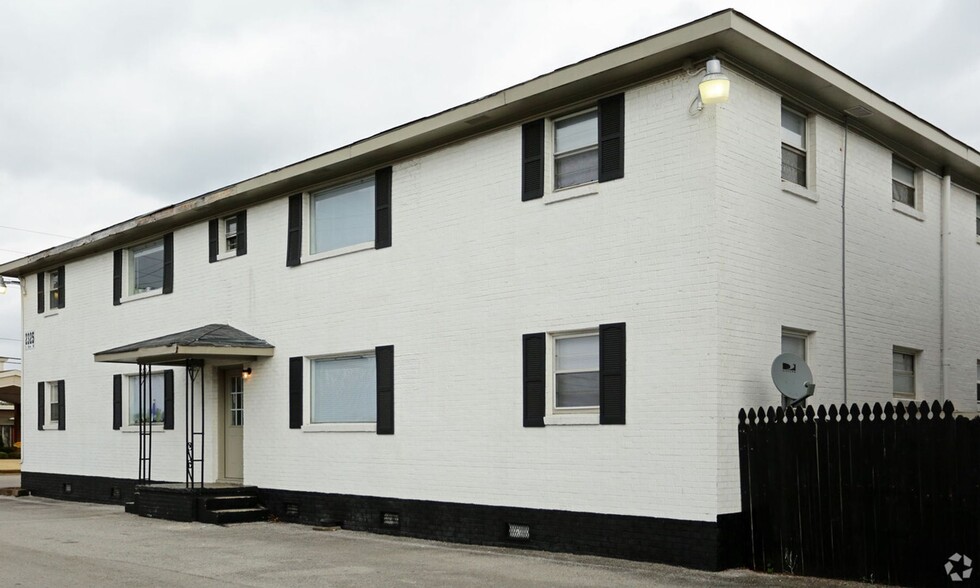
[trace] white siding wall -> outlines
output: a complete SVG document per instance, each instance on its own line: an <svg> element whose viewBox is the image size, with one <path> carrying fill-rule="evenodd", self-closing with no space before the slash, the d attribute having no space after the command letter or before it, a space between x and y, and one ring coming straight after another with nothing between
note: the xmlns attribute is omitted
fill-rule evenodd
<svg viewBox="0 0 980 588"><path fill-rule="evenodd" d="M816 157L815 202L783 191L780 182L779 95L731 71L732 99L692 117L687 111L697 80L680 75L626 91L626 178L597 185L597 194L564 201L520 201L520 129L519 125L393 164L393 246L285 268L286 195L248 209L248 255L208 264L206 222L176 230L174 293L112 307L112 252L67 264L67 308L45 318L34 313L34 280L28 279L24 330L37 332L37 345L24 353L25 424L35 423L32 395L38 380L66 379L68 431L39 432L25 425L24 470L135 478L138 436L111 430L111 374L127 370L92 362L95 351L210 323L228 323L276 345L275 358L256 361L245 391L245 482L273 488L707 520L739 509L736 416L739 408L779 402L769 377L769 364L780 349L780 326L813 330L810 352L820 402L841 402L840 206L843 133L837 123L814 117L811 154ZM921 348L920 398L936 398L939 379L939 179L926 173L924 221L891 210L889 151L852 133L848 145L848 343L849 401L883 401L891 398L891 345ZM567 330L620 321L627 323L627 426L521 427L521 334ZM367 349L395 345L395 434L302 432L288 429L287 358ZM973 195L958 189L953 196L953 378L952 398L973 398L973 365L980 353L980 339L974 334L980 300L973 271L980 251L973 234ZM154 440L154 478L183 479L183 374L177 371L177 426ZM209 479L215 477L217 430L208 430ZM217 409L213 368L208 381L210 415Z"/></svg>
<svg viewBox="0 0 980 588"><path fill-rule="evenodd" d="M821 116L811 117L809 157L816 157L811 194L816 201L785 191L780 180L780 95L734 73L731 100L720 108L718 131L718 219L720 271L719 451L719 513L740 510L738 490L737 413L740 407L779 404L780 396L770 380L770 363L779 352L782 326L810 331L808 356L817 387L813 405L844 402L841 294L841 207L844 131L841 125ZM848 402L872 403L892 400L892 346L922 349L917 369L917 400L940 400L940 177L923 172L923 207L921 220L893 210L891 191L891 151L851 130L847 140L846 267ZM951 321L950 386L946 395L959 409L975 410L975 368L980 342L977 331L980 248L974 236L974 195L955 187L951 202Z"/></svg>

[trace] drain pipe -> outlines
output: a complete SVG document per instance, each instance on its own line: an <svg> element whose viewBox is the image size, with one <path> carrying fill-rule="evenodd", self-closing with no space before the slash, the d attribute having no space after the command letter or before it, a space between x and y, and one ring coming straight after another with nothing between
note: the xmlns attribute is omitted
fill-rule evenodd
<svg viewBox="0 0 980 588"><path fill-rule="evenodd" d="M847 356L847 340L846 267L846 208L847 152L849 128L849 117L845 112L844 119L844 130L842 176L841 213L841 304L842 326L842 374L843 402L846 406L848 399Z"/></svg>
<svg viewBox="0 0 980 588"><path fill-rule="evenodd" d="M949 382L949 338L950 334L949 321L949 271L950 255L949 251L950 233L950 226L949 219L951 204L951 177L948 170L944 169L941 186L940 215L941 244L940 251L940 339L940 357L941 369L940 402L945 404Z"/></svg>

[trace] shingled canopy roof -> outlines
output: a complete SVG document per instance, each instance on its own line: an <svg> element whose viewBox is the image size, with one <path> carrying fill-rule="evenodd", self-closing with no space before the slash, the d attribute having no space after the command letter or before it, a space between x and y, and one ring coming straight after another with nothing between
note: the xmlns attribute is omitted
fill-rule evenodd
<svg viewBox="0 0 980 588"><path fill-rule="evenodd" d="M144 363L157 364L178 363L188 359L254 359L258 357L266 357L274 355L274 347L265 341L228 325L218 324L211 324L189 330L137 342L95 353L95 361L117 363Z"/></svg>

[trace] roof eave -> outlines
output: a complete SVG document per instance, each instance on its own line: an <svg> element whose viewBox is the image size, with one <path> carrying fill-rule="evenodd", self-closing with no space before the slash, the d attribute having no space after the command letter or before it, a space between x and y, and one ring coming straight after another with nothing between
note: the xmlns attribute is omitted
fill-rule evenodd
<svg viewBox="0 0 980 588"><path fill-rule="evenodd" d="M206 360L229 359L254 360L263 357L270 357L274 355L274 347L232 347L181 345L152 347L120 352L97 353L93 355L96 362L105 363L155 364L156 365L177 363L189 359L202 359Z"/></svg>
<svg viewBox="0 0 980 588"><path fill-rule="evenodd" d="M713 52L725 53L764 75L783 81L790 88L812 97L834 112L862 103L876 112L872 117L855 122L857 126L911 150L911 158L951 172L956 182L972 189L980 187L980 153L890 101L738 12L726 10L551 72L483 98L395 128L354 143L141 216L56 247L0 265L0 275L19 276L63 263L70 259L115 248L207 218L379 166L546 113L553 110L629 86L680 66L688 58L701 58Z"/></svg>

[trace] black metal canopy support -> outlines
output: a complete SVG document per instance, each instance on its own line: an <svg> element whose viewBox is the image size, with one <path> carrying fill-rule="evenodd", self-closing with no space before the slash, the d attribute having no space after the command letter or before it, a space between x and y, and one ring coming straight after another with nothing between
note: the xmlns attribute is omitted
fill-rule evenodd
<svg viewBox="0 0 980 588"><path fill-rule="evenodd" d="M139 474L138 479L140 483L149 483L151 479L152 451L152 415L149 414L152 403L152 364L139 363L138 390L138 407L137 419L139 430Z"/></svg>
<svg viewBox="0 0 980 588"><path fill-rule="evenodd" d="M187 359L185 365L185 433L186 455L186 475L185 488L204 487L205 445L205 405L204 382L204 361L199 359Z"/></svg>

